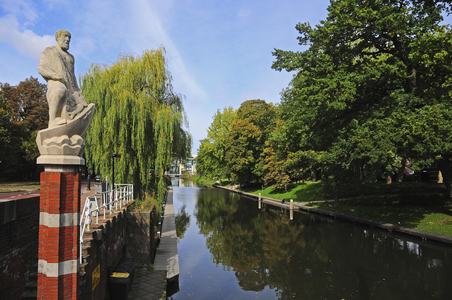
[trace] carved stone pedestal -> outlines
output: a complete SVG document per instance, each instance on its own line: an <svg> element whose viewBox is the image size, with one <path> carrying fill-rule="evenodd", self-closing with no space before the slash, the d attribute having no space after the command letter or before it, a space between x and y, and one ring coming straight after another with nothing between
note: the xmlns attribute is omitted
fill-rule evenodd
<svg viewBox="0 0 452 300"><path fill-rule="evenodd" d="M80 207L81 177L78 171L78 166L67 166L62 168L66 172L45 172L41 173L40 221L39 229L38 276L38 299L78 299L78 280L80 244L79 243L79 217Z"/></svg>

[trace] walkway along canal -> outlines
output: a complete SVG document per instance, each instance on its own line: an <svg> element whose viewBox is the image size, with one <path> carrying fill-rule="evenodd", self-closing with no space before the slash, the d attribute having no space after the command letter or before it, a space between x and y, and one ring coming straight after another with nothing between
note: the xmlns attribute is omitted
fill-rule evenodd
<svg viewBox="0 0 452 300"><path fill-rule="evenodd" d="M178 242L179 264L180 269L179 282L180 291L173 295L171 299L450 299L452 288L449 283L452 278L452 249L449 245L426 241L399 234L301 212L295 212L291 222L288 210L264 203L260 210L257 202L247 197L222 189L174 186L173 196Z"/></svg>

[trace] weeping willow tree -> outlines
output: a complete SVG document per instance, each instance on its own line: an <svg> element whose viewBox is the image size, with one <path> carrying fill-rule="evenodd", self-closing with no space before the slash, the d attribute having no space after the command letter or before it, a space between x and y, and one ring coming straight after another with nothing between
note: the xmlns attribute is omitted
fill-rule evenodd
<svg viewBox="0 0 452 300"><path fill-rule="evenodd" d="M174 159L185 159L191 153L191 136L184 128L188 128L188 122L183 108L182 101L183 96L174 92L171 83L171 76L167 69L164 47L156 50L145 50L141 56L123 55L111 66L93 64L87 72L81 76L81 88L88 103L96 103L96 110L91 124L85 136L87 165L91 170L100 171L102 175L112 176L112 156L113 152L120 154L121 158L115 158L115 182L128 183L133 183L138 196L142 199L145 191L149 190L151 186L157 186L157 193L159 201L163 200L167 185L164 179L164 171L169 169ZM151 177L149 169L155 169L156 177Z"/></svg>

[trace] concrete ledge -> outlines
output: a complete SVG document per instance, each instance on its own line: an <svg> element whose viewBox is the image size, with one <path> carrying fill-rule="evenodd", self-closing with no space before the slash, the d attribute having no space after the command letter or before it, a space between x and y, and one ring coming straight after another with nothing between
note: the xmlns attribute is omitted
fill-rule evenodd
<svg viewBox="0 0 452 300"><path fill-rule="evenodd" d="M433 241L452 245L452 237L450 236L424 231L383 222L370 220L341 213L334 212L316 208L306 206L306 203L296 202L298 203L294 203L294 211L296 206L301 211L322 216L346 221L368 226L374 228L378 228L394 233L398 233L411 236L426 241ZM261 197L263 202L274 206L283 207L289 209L289 203L281 204L279 200L267 197ZM259 196L241 191L227 188L215 185L214 187L230 191L253 199L258 200Z"/></svg>

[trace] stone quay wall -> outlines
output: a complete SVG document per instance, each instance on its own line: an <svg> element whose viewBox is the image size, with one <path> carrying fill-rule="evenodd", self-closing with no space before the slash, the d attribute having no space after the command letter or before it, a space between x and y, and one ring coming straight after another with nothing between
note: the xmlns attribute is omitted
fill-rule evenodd
<svg viewBox="0 0 452 300"><path fill-rule="evenodd" d="M129 225L128 224L129 236L129 240L128 249L131 256L135 258L137 263L143 265L148 265L154 263L156 243L157 238L156 235L156 209L155 208L150 212L136 212L128 213Z"/></svg>

